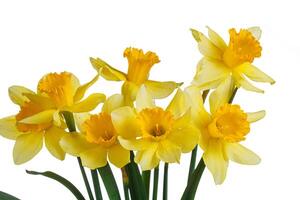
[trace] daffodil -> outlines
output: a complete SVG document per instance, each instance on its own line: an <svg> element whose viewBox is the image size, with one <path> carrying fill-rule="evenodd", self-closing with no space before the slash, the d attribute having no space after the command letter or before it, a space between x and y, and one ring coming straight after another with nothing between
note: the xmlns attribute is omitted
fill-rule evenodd
<svg viewBox="0 0 300 200"><path fill-rule="evenodd" d="M272 84L276 83L273 79L252 64L255 58L261 57L262 48L259 41L261 34L261 29L258 27L252 27L247 29L242 29L238 32L233 28L229 30L230 39L228 45L225 42L216 32L209 28L208 29L208 38L202 33L192 29L192 33L195 39L198 43L199 50L204 56L199 62L197 68L197 72L192 83L204 90L209 89L216 88L219 84L223 84L224 80L230 77L234 79L236 87L241 87L247 90L262 93L264 91L254 86L248 79L259 82L267 82Z"/></svg>
<svg viewBox="0 0 300 200"><path fill-rule="evenodd" d="M129 150L124 149L120 144L118 140L118 133L112 123L111 114L112 111L117 108L124 105L124 99L122 95L117 94L108 98L103 105L102 112L98 114L80 114L75 117L80 133L69 134L63 137L60 142L61 146L66 152L70 154L81 158L83 165L89 168L94 169L101 167L104 167L107 163L107 159L118 168L121 168L127 164L130 160L130 154Z"/></svg>
<svg viewBox="0 0 300 200"><path fill-rule="evenodd" d="M239 143L244 140L245 140L247 135L250 131L250 123L257 121L265 116L265 111L260 111L252 113L247 113L243 111L239 105L233 105L227 103L230 97L231 93L225 91L232 91L233 85L232 80L226 79L224 84L219 86L210 96L210 114L205 110L199 89L195 87L190 87L185 91L190 100L192 114L194 122L201 132L199 142L200 147L202 148L204 152L203 157L205 164L213 176L216 184L221 184L225 179L229 160L242 164L253 165L260 163L260 158L253 152Z"/></svg>
<svg viewBox="0 0 300 200"><path fill-rule="evenodd" d="M131 48L126 48L123 55L127 58L128 62L128 70L127 74L116 69L112 67L104 61L99 58L91 58L91 63L94 68L106 79L112 81L124 81L122 88L122 93L125 97L125 103L128 105L132 105L132 102L135 100L137 92L141 85L146 85L147 89L151 94L155 98L164 98L171 94L181 83L171 82L173 81L162 82L150 80L148 79L150 71L153 65L159 62L158 56L153 52L149 51L145 53L141 49Z"/></svg>
<svg viewBox="0 0 300 200"><path fill-rule="evenodd" d="M163 109L155 105L151 93L147 91L146 87L142 86L137 93L136 102L136 109L128 106L122 107L115 110L111 114L113 124L120 136L118 137L122 146L129 150L137 151L135 158L135 162L139 163L143 171L144 170L149 170L155 167L162 161L169 163L179 163L181 154L189 152L194 148L198 141L199 133L195 126L193 124L190 117L190 112L185 105L185 97L182 91L178 89L177 93L167 108Z"/></svg>
<svg viewBox="0 0 300 200"><path fill-rule="evenodd" d="M99 103L104 101L105 97L103 94L92 94L84 100L80 101L83 97L87 89L98 79L98 75L89 82L83 85L80 85L79 80L73 74L66 72L62 73L51 73L46 75L39 81L38 86L37 93L34 92L22 86L13 86L9 88L9 96L14 103L20 106L20 110L17 115L4 118L0 120L0 133L5 137L16 140L13 153L14 161L17 164L21 164L30 160L40 151L43 145L43 139L45 139L46 146L52 155L61 160L65 158L65 152L60 148L59 141L65 133L65 125L60 111L82 112L86 112L95 108Z"/></svg>

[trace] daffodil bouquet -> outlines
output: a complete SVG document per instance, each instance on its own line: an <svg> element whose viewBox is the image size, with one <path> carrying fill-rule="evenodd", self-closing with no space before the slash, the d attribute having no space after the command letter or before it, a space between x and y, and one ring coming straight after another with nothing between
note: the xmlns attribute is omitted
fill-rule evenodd
<svg viewBox="0 0 300 200"><path fill-rule="evenodd" d="M162 199L168 199L168 164L179 163L182 153L191 153L190 167L186 175L187 184L181 197L182 200L194 199L201 176L206 166L212 175L216 184L222 184L226 176L229 160L242 164L253 165L260 163L260 158L253 152L240 144L250 131L250 124L259 120L265 116L265 111L246 112L237 104L233 104L233 100L239 88L255 92L264 92L248 81L275 83L273 79L252 64L255 58L261 57L262 48L259 41L261 34L260 27L252 27L238 32L233 28L229 30L230 38L228 44L214 31L208 27L208 36L191 28L192 34L198 45L200 52L203 56L198 63L196 73L190 85L181 89L182 83L170 81L161 82L148 79L152 65L159 63L159 57L153 52L132 48L126 48L123 55L128 61L128 73L120 71L99 58L90 58L91 64L96 71L91 81L81 84L78 78L70 72L50 73L43 76L38 83L36 91L20 86L10 86L9 91L9 98L20 108L19 113L0 119L0 134L6 138L14 140L13 157L15 164L20 165L34 158L40 151L44 144L52 156L63 161L66 153L77 159L87 191L88 197L84 197L80 191L69 181L54 172L43 172L27 171L28 174L41 175L58 181L71 191L78 200L102 200L103 187L100 190L99 174L103 182L108 196L111 200L126 199L139 200L158 199L158 186L159 166L164 164L163 190ZM120 93L107 97L102 93L94 93L85 97L86 91L96 83L100 77L110 81L123 81ZM124 195L120 194L118 186L110 166L111 164L121 170ZM167 107L163 108L155 103L155 99L166 98L174 92L175 94ZM94 191L92 191L86 172L87 168L91 170ZM196 167L198 147L203 152L202 157ZM1 191L1 199L17 199ZM100 113L90 113L101 103L103 108ZM151 183L151 173L153 173L153 191L149 191ZM208 96L209 110L205 108L204 103Z"/></svg>

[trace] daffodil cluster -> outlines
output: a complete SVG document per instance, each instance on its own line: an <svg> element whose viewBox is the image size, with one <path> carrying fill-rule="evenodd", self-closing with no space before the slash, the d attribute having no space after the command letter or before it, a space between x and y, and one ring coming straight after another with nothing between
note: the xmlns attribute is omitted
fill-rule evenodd
<svg viewBox="0 0 300 200"><path fill-rule="evenodd" d="M188 184L181 199L194 199L193 187L197 186L205 165L213 176L215 183L220 185L225 179L229 160L242 164L254 165L260 163L260 158L253 152L240 144L250 132L250 124L257 121L265 116L265 111L247 113L237 104L231 104L238 89L243 88L250 91L259 92L264 92L250 83L248 79L259 82L276 83L272 78L253 65L254 59L261 56L262 48L260 43L261 31L257 26L238 31L234 28L229 30L229 40L228 44L214 31L208 27L208 37L192 28L192 34L198 45L202 57L198 63L196 73L191 84L184 88L179 88L184 84L171 81L155 81L149 79L149 74L152 67L159 62L159 58L154 52L133 48L126 48L123 55L128 61L128 69L127 73L118 70L99 58L90 58L91 64L96 71L94 77L87 83L81 84L76 76L69 72L51 73L44 75L37 84L37 90L34 91L22 86L10 86L9 91L9 97L19 108L19 112L7 117L0 119L0 134L9 139L15 140L13 151L13 157L15 164L22 164L30 160L39 153L44 143L50 153L59 160L64 160L66 153L78 158L80 166L90 168L93 172L97 169L105 182L109 182L102 173L110 163L122 170L123 175L124 191L129 188L132 199L149 199L149 176L152 169L158 170L160 163L165 163L165 170L172 163L180 163L181 154L192 152ZM119 94L114 94L108 97L102 93L94 93L86 97L87 90L98 82L99 76L109 81L123 81ZM156 104L155 100L167 97L173 93L173 98L165 108ZM115 187L114 183L105 183L108 194L111 198L119 199L121 195L112 193L111 187ZM198 145L203 150L203 155L196 169L194 167ZM209 109L205 109L204 100L209 93ZM102 103L102 111L95 113L91 112ZM105 173L112 173L108 169ZM153 187L157 189L157 182Z"/></svg>

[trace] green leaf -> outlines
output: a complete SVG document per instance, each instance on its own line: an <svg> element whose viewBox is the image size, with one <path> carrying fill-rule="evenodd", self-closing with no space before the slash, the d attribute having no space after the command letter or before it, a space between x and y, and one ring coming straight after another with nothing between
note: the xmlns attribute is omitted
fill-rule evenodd
<svg viewBox="0 0 300 200"><path fill-rule="evenodd" d="M0 199L3 200L21 200L11 195L4 192L0 191Z"/></svg>
<svg viewBox="0 0 300 200"><path fill-rule="evenodd" d="M26 170L26 173L33 175L41 175L52 179L57 181L63 185L73 193L73 194L77 199L78 200L85 200L85 199L79 190L69 181L63 177L53 172L49 171L43 172L39 172Z"/></svg>
<svg viewBox="0 0 300 200"><path fill-rule="evenodd" d="M106 166L99 168L98 167L98 171L102 179L106 189L108 195L110 200L121 200L120 195L117 184L113 175L113 173L111 169L109 164L106 165Z"/></svg>

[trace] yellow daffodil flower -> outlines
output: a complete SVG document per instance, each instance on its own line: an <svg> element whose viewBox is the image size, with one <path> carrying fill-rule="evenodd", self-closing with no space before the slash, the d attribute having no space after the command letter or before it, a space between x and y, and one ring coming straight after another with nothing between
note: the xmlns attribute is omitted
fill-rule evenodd
<svg viewBox="0 0 300 200"><path fill-rule="evenodd" d="M9 88L9 96L14 103L20 106L20 111L17 115L4 118L0 120L0 133L5 137L16 140L13 153L14 161L17 164L21 164L30 160L40 151L43 145L43 139L45 139L46 146L52 155L61 160L65 158L65 152L60 148L59 141L64 134L65 125L60 112L62 111L81 112L86 112L95 108L99 103L104 101L105 97L103 94L92 94L84 100L80 101L83 97L87 89L98 79L98 75L92 80L84 85L80 85L78 80L72 73L64 72L59 74L55 73L51 73L46 75L39 81L37 93L34 92L22 86L13 86Z"/></svg>
<svg viewBox="0 0 300 200"><path fill-rule="evenodd" d="M111 116L111 112L115 109L119 107L124 105L124 100L122 95L117 94L108 98L103 105L102 112L96 115L84 114L75 115L78 128L82 131L78 133L69 134L63 137L60 142L61 146L66 152L70 154L81 158L83 165L89 168L94 169L105 166L107 163L107 156L109 161L117 167L120 168L124 167L130 160L130 152L122 147L118 141L118 133L114 127L112 123Z"/></svg>
<svg viewBox="0 0 300 200"><path fill-rule="evenodd" d="M229 30L230 40L228 46L224 41L216 32L209 28L208 29L208 38L202 33L192 29L192 33L195 39L198 43L199 50L204 56L197 65L197 72L192 83L203 90L215 88L220 84L222 84L227 77L231 77L234 79L236 87L241 87L247 90L262 93L264 91L252 85L247 79L251 79L252 81L263 82L274 84L275 82L272 78L253 65L252 63L254 59L260 57L261 55L262 48L259 42L261 34L261 29L258 27L253 27L246 29L242 29L238 32L233 28Z"/></svg>
<svg viewBox="0 0 300 200"><path fill-rule="evenodd" d="M198 131L191 121L190 112L182 103L185 97L182 91L178 89L177 93L169 105L165 110L155 105L150 92L147 91L146 87L141 86L137 94L136 101L136 109L128 106L122 107L115 110L111 114L113 124L120 136L118 137L122 146L129 150L137 151L135 162L139 163L143 171L144 170L151 170L159 164L160 160L169 163L179 163L181 154L189 152L194 148L197 143L199 135Z"/></svg>
<svg viewBox="0 0 300 200"><path fill-rule="evenodd" d="M128 70L127 74L124 73L112 67L104 61L99 58L91 58L91 64L99 73L102 76L107 80L114 81L124 81L122 88L122 93L125 98L125 103L128 105L132 105L132 102L135 100L137 92L142 84L146 86L148 90L154 98L164 98L171 94L181 83L172 82L172 81L163 82L148 80L149 73L153 65L159 62L158 56L154 53L150 51L144 53L143 50L134 48L126 48L123 55L127 58L128 62Z"/></svg>
<svg viewBox="0 0 300 200"><path fill-rule="evenodd" d="M265 116L265 111L261 111L252 113L246 113L241 109L239 105L233 105L227 103L230 97L231 93L225 91L232 91L233 85L232 80L226 79L224 84L219 86L210 96L210 114L204 109L201 94L198 88L194 87L190 87L184 91L190 99L192 113L192 117L195 123L201 132L199 142L200 147L202 148L204 152L203 157L205 164L213 176L216 184L221 184L225 179L229 160L242 164L253 165L260 163L260 158L254 153L239 143L244 140L245 140L246 136L250 131L250 123L257 121Z"/></svg>

